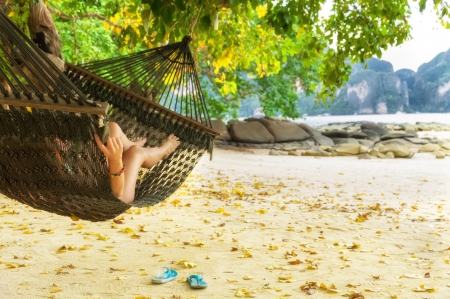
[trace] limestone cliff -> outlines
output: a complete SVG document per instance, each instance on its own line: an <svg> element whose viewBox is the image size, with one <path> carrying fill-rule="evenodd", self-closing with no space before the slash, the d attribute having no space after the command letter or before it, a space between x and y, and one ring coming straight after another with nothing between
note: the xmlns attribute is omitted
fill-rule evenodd
<svg viewBox="0 0 450 299"><path fill-rule="evenodd" d="M353 70L348 82L340 91L336 102L349 102L355 109L352 113L363 114L381 114L394 113L398 111L404 111L409 105L409 94L407 86L408 82L393 72L392 64L386 61L371 58L367 63L366 69L360 65L356 65Z"/></svg>
<svg viewBox="0 0 450 299"><path fill-rule="evenodd" d="M421 65L415 75L415 80L411 95L411 105L417 110L424 112L446 112L450 111L450 50L439 54L429 62Z"/></svg>

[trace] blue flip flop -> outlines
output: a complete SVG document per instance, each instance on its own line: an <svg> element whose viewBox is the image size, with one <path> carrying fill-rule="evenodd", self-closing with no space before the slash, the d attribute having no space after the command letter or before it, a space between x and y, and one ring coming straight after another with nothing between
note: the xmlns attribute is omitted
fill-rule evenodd
<svg viewBox="0 0 450 299"><path fill-rule="evenodd" d="M203 289L207 287L208 287L208 285L207 283L203 281L203 276L201 275L191 275L187 277L187 281L193 289Z"/></svg>
<svg viewBox="0 0 450 299"><path fill-rule="evenodd" d="M162 284L170 281L173 280L178 277L178 272L167 267L162 267L158 272L157 277L153 278L152 281L153 284Z"/></svg>

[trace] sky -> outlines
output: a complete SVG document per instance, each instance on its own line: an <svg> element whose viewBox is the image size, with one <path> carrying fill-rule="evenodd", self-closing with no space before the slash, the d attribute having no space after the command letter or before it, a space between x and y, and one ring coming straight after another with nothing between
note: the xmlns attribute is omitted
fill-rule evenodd
<svg viewBox="0 0 450 299"><path fill-rule="evenodd" d="M417 8L412 8L412 16L410 20L412 39L404 42L403 44L397 47L392 47L384 52L381 59L391 62L395 71L403 68L407 68L416 71L420 65L431 60L438 54L446 51L450 49L450 29L446 29L438 23L436 13L428 9L422 13L419 12Z"/></svg>

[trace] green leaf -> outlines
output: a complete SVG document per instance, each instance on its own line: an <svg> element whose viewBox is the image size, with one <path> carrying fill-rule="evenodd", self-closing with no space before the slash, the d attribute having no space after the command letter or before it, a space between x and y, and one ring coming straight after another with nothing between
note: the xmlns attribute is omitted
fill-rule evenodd
<svg viewBox="0 0 450 299"><path fill-rule="evenodd" d="M160 10L161 6L159 0L154 0L151 4L151 9L154 15L156 16L160 16Z"/></svg>
<svg viewBox="0 0 450 299"><path fill-rule="evenodd" d="M172 12L171 7L165 6L160 11L163 22L168 26L172 25L173 20L173 16Z"/></svg>
<svg viewBox="0 0 450 299"><path fill-rule="evenodd" d="M162 40L166 34L166 28L164 23L162 22L160 25L160 29L157 36L158 36L160 40Z"/></svg>
<svg viewBox="0 0 450 299"><path fill-rule="evenodd" d="M150 21L151 11L150 9L146 9L142 11L142 15L143 27L146 33L148 33L149 21Z"/></svg>
<svg viewBox="0 0 450 299"><path fill-rule="evenodd" d="M237 10L235 9L240 5L242 0L228 0L230 4L230 8L233 10Z"/></svg>
<svg viewBox="0 0 450 299"><path fill-rule="evenodd" d="M259 4L259 1L257 0L252 0L251 2L251 6L254 11Z"/></svg>
<svg viewBox="0 0 450 299"><path fill-rule="evenodd" d="M425 10L426 6L426 0L420 0L419 4L419 8L420 12L423 12Z"/></svg>
<svg viewBox="0 0 450 299"><path fill-rule="evenodd" d="M210 15L206 15L202 17L201 17L199 21L200 25L202 29L207 30L211 27L211 23L212 23Z"/></svg>
<svg viewBox="0 0 450 299"><path fill-rule="evenodd" d="M183 0L175 0L175 4L178 10L179 9L180 11L184 11L186 8L186 6Z"/></svg>

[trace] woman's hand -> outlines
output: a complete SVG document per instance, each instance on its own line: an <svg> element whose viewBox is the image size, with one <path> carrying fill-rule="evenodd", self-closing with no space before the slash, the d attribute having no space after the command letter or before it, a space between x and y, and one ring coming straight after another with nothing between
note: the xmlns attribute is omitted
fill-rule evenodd
<svg viewBox="0 0 450 299"><path fill-rule="evenodd" d="M94 137L97 144L105 156L109 161L110 165L112 163L114 164L122 161L123 149L123 145L119 137L108 137L106 144L106 146L102 143L98 135L94 133Z"/></svg>
<svg viewBox="0 0 450 299"><path fill-rule="evenodd" d="M107 140L107 145L105 146L101 141L98 135L94 133L94 137L98 146L108 160L109 172L111 174L117 174L123 170L124 166L122 160L123 149L123 145L119 137L109 137ZM115 196L119 198L123 195L125 181L124 178L125 174L123 175L110 176L111 189Z"/></svg>

